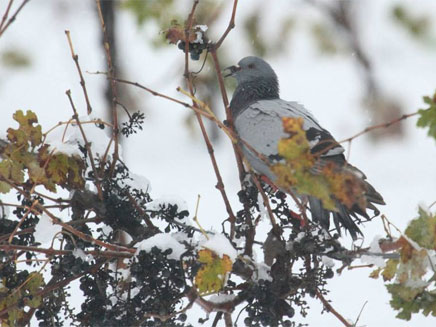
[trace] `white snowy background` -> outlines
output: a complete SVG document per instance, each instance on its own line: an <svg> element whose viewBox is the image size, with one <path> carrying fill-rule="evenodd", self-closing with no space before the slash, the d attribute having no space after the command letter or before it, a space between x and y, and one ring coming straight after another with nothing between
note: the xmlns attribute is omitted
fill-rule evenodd
<svg viewBox="0 0 436 327"><path fill-rule="evenodd" d="M1 136L9 126L15 126L11 115L18 109L36 111L44 130L70 117L72 113L65 92L69 88L82 115L86 110L76 69L71 58L64 30L70 31L83 71L105 70L105 59L99 43L100 31L93 1L54 0L48 1L31 0L0 40L0 52L9 49L17 49L28 54L32 61L31 68L16 70L0 66ZM201 194L199 217L203 228L221 231L221 221L227 217L220 193L214 188L216 180L202 137L194 137L183 123L187 109L133 88L132 92L140 99L137 109L144 109L146 116L143 132L131 137L124 143L123 154L125 162L137 174L145 176L151 183L153 198L177 195L186 201L192 217L194 212L197 195ZM275 0L264 13L265 37L277 28L277 17L291 11L298 12L299 24L286 51L279 56L266 58L278 74L281 86L281 98L303 103L338 140L348 137L373 123L360 101L363 90L362 80L355 66L353 53L329 57L319 55L304 26L305 19L319 14L301 1ZM387 205L380 210L397 226L403 230L409 221L416 216L418 205L428 206L436 200L436 154L435 141L426 136L426 131L416 128L416 117L403 122L406 133L404 138L379 140L374 144L367 135L354 140L351 150L351 162L360 168L384 197ZM432 95L436 88L436 49L416 42L388 18L394 0L372 0L359 3L358 23L366 50L373 61L377 74L376 78L384 91L404 105L407 114L423 107L422 95ZM118 45L127 78L172 96L183 99L176 89L181 83L182 52L171 46L155 49L146 41L160 32L156 27L138 28L130 14L122 11L117 16ZM357 326L435 326L436 318L416 315L408 322L396 319L382 281L368 278L369 269L347 270L329 282L328 287L333 306L345 317L354 321L367 301ZM237 170L229 141L224 137L214 146L226 189L234 207L238 208L237 194L239 184ZM253 1L240 1L235 28L225 42L232 49L231 58L235 63L248 54L245 37L238 28L238 18L250 13ZM96 115L104 111L105 105L103 99L104 77L86 74L87 89ZM308 299L311 307L308 317L300 320L310 326L342 326L332 314L321 314L322 306L318 300ZM364 226L365 243L369 245L376 234L383 234L381 221L377 219ZM228 1L227 15L209 29L209 35L213 38L221 34L225 28L230 14L232 1ZM413 6L415 12L436 12L436 2L419 0L405 3ZM203 312L197 307L188 315L194 325ZM79 311L81 291L73 292L72 302ZM181 13L186 16L191 2L186 0ZM4 11L7 1L0 1L0 13ZM221 103L216 109L222 116L223 108Z"/></svg>

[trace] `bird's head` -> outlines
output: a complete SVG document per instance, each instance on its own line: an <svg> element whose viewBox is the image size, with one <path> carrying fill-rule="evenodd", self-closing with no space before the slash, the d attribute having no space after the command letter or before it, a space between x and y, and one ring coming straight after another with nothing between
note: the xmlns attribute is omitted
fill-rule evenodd
<svg viewBox="0 0 436 327"><path fill-rule="evenodd" d="M253 56L249 56L240 60L237 66L230 66L224 70L229 72L224 76L227 77L231 76L237 79L238 84L249 82L254 82L259 81L264 79L277 81L277 77L274 71L268 63L262 59L258 57Z"/></svg>

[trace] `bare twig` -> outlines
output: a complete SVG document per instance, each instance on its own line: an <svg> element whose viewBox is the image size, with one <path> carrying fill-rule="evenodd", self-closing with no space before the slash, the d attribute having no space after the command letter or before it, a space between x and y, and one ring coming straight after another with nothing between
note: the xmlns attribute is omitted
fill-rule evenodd
<svg viewBox="0 0 436 327"><path fill-rule="evenodd" d="M238 0L234 0L233 4L233 8L231 16L230 21L227 28L221 37L218 41L214 46L214 48L215 50L219 48L222 44L225 39L229 33L235 26L235 19L238 2Z"/></svg>
<svg viewBox="0 0 436 327"><path fill-rule="evenodd" d="M274 228L278 227L276 222L270 205L269 200L262 187L256 175L254 174L252 174L253 180L258 190L261 195L265 206L266 206L271 223Z"/></svg>
<svg viewBox="0 0 436 327"><path fill-rule="evenodd" d="M235 221L236 219L227 196L224 185L214 153L214 150L208 135L201 116L196 110L195 113L198 122L210 156L213 167L217 180L216 188L219 190L222 196L230 221ZM185 58L185 67L184 76L191 96L194 97L194 90L192 81L192 77L189 71L189 45L186 41ZM189 37L189 32L192 26L194 14L199 1L198 0L194 0L194 2L185 27L185 37L188 41ZM234 229L234 224L231 224L230 236L232 240L235 232ZM197 102L193 101L193 107L198 108Z"/></svg>
<svg viewBox="0 0 436 327"><path fill-rule="evenodd" d="M53 223L57 224L63 227L64 229L78 237L87 242L93 243L108 249L112 251L124 251L130 253L135 253L136 249L129 248L112 244L107 243L94 238L89 235L79 231L68 224L65 223L55 216L42 205L37 205L38 208L43 211L52 219Z"/></svg>
<svg viewBox="0 0 436 327"><path fill-rule="evenodd" d="M88 115L92 112L92 108L89 99L86 87L86 85L79 62L78 57L78 56L74 51L74 50L69 30L65 30L65 33L67 38L71 53L73 61L74 61L79 74L80 80L80 84L82 88L87 106L87 111Z"/></svg>
<svg viewBox="0 0 436 327"><path fill-rule="evenodd" d="M100 200L103 200L103 195L101 187L99 175L97 169L95 165L93 153L92 153L90 144L87 139L86 135L84 131L78 116L78 114L72 99L70 90L67 90L66 93L73 111L73 117L76 121L80 130L83 139L85 143L85 147L89 156L89 158L93 172L94 172L95 184L97 188L98 194Z"/></svg>
<svg viewBox="0 0 436 327"><path fill-rule="evenodd" d="M414 112L414 113L407 114L403 114L403 115L395 119L388 122L383 123L367 127L365 129L358 133L348 138L342 140L338 143L350 142L356 138L361 136L362 135L374 130L383 128L387 128L401 121L409 118L414 116L418 114L418 112Z"/></svg>
<svg viewBox="0 0 436 327"><path fill-rule="evenodd" d="M2 20L0 24L0 38L2 35L11 24L15 21L18 14L23 8L30 0L24 0L7 22L6 21L8 17L11 6L14 0L10 0L8 4L7 8L2 18Z"/></svg>
<svg viewBox="0 0 436 327"><path fill-rule="evenodd" d="M331 304L327 301L319 290L317 290L316 293L316 295L320 300L323 304L326 309L334 315L347 327L353 327L353 325L349 323L346 319L333 308Z"/></svg>
<svg viewBox="0 0 436 327"><path fill-rule="evenodd" d="M51 248L44 248L33 246L28 246L13 244L0 244L0 249L3 251L8 252L6 251L20 250L28 252L34 252L41 253L45 254L49 256L58 255L68 255L73 253L73 250L58 250ZM93 251L84 251L84 253L97 257L114 258L131 258L134 253L105 250L107 251L99 251L95 250Z"/></svg>
<svg viewBox="0 0 436 327"><path fill-rule="evenodd" d="M9 13L10 10L14 0L9 0L9 2L2 18L0 25L0 31L2 30L3 26L6 21L8 17Z"/></svg>
<svg viewBox="0 0 436 327"><path fill-rule="evenodd" d="M23 216L15 227L13 232L10 235L8 239L8 243L11 244L13 239L13 238L24 221L27 217L32 211L37 203L39 203L39 201L38 200L34 200L30 208L27 208L27 210Z"/></svg>

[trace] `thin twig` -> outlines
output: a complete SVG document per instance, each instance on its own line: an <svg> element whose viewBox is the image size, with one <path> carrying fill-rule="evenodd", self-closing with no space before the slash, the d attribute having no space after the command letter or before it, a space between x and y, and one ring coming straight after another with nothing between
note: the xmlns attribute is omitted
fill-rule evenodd
<svg viewBox="0 0 436 327"><path fill-rule="evenodd" d="M10 1L7 8L5 13L2 19L2 21L0 25L0 38L2 35L11 24L15 21L18 14L23 8L30 0L24 0L15 12L9 19L3 28L3 25L8 16L10 8L12 4L13 0L10 0Z"/></svg>
<svg viewBox="0 0 436 327"><path fill-rule="evenodd" d="M225 39L229 33L235 26L235 21L236 11L238 3L238 0L234 0L232 13L231 16L230 21L227 28L219 40L214 46L214 49L218 49L222 44Z"/></svg>
<svg viewBox="0 0 436 327"><path fill-rule="evenodd" d="M383 123L367 127L365 129L358 133L348 138L342 140L338 143L350 142L356 138L360 136L376 129L387 128L394 124L395 124L401 121L414 116L418 114L418 112L413 112L415 113L405 114L395 119L388 122Z"/></svg>
<svg viewBox="0 0 436 327"><path fill-rule="evenodd" d="M85 241L95 244L108 249L112 251L124 251L130 253L135 253L136 249L129 248L108 243L96 239L89 235L79 231L68 224L64 223L41 205L37 205L39 209L45 212L51 219L53 223L57 224L61 226L66 230L71 233Z"/></svg>
<svg viewBox="0 0 436 327"><path fill-rule="evenodd" d="M198 213L200 201L200 194L198 194L196 206L195 213L193 219L194 221L197 225L202 234L206 237L207 240L209 240L209 238L206 231L203 229L199 222L198 217Z"/></svg>
<svg viewBox="0 0 436 327"><path fill-rule="evenodd" d="M31 213L37 203L39 203L39 201L38 200L34 200L30 208L27 208L27 210L23 216L15 227L13 231L10 235L8 239L8 243L11 244L14 237L20 227L29 214Z"/></svg>
<svg viewBox="0 0 436 327"><path fill-rule="evenodd" d="M5 11L0 24L0 30L1 32L2 28L8 17L10 9L12 5L14 0L9 0L8 7L7 5L6 11Z"/></svg>
<svg viewBox="0 0 436 327"><path fill-rule="evenodd" d="M277 223L276 222L270 205L269 200L262 187L256 175L254 174L252 174L253 179L254 183L262 197L265 206L266 206L271 223L274 229L275 228L277 227Z"/></svg>
<svg viewBox="0 0 436 327"><path fill-rule="evenodd" d="M215 187L219 190L222 196L230 221L235 221L236 218L231 207L230 202L227 196L224 185L215 156L213 147L211 143L202 119L201 115L196 110L195 113L198 122L209 153L215 174L217 179L217 183ZM191 96L194 97L194 90L192 82L192 77L189 71L189 56L188 58L189 50L189 42L186 42L185 57L185 67L184 76ZM198 0L194 0L194 2L185 27L185 37L187 41L189 38L189 32L192 26L194 18L194 14L199 1ZM193 107L198 108L197 102L193 100ZM234 234L234 229L233 229L230 236L233 240ZM232 223L232 228L234 225Z"/></svg>
<svg viewBox="0 0 436 327"><path fill-rule="evenodd" d="M28 246L13 244L8 244L0 244L0 249L5 252L15 250L21 250L27 252L34 252L41 253L45 254L49 256L58 255L69 255L73 253L73 250L58 250L51 248L44 248L33 246ZM126 252L112 251L108 250L104 251L92 250L94 251L84 251L85 254L91 255L96 257L115 258L130 258L135 254L133 253Z"/></svg>
<svg viewBox="0 0 436 327"><path fill-rule="evenodd" d="M71 53L73 61L74 61L79 74L80 80L80 84L82 88L87 106L87 111L88 115L92 113L92 108L89 99L85 81L80 66L78 58L78 56L74 51L74 50L69 30L65 30L65 33L67 38Z"/></svg>
<svg viewBox="0 0 436 327"><path fill-rule="evenodd" d="M234 0L232 12L230 20L228 25L226 29L221 37L217 43L211 45L210 50L214 64L216 75L217 73L218 82L226 114L226 118L229 130L235 135L233 123L233 119L229 105L229 102L226 90L224 84L224 80L222 75L220 66L217 54L217 50L222 44L225 39L229 33L235 26L235 19L238 2L238 0ZM232 144L237 164L241 186L242 188L245 172L242 160L243 157L240 145L234 142ZM235 229L235 220L231 216L229 220L230 224L230 233L231 239L233 238Z"/></svg>
<svg viewBox="0 0 436 327"><path fill-rule="evenodd" d="M95 184L97 188L98 194L100 200L103 200L103 196L99 175L97 169L95 165L94 157L92 152L90 144L87 139L86 135L84 131L78 116L78 114L72 99L70 90L66 90L66 94L68 98L74 114L73 117L76 121L80 130L83 139L85 143L85 147L89 156L89 158L93 172L94 172Z"/></svg>
<svg viewBox="0 0 436 327"><path fill-rule="evenodd" d="M326 309L334 315L347 327L353 327L353 325L349 323L346 319L333 308L331 304L327 301L319 290L316 290L316 295L320 300L323 304Z"/></svg>

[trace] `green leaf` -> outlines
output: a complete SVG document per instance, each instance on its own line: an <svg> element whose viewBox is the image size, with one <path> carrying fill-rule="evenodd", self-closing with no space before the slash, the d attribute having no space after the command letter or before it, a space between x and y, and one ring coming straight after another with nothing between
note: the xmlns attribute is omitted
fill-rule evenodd
<svg viewBox="0 0 436 327"><path fill-rule="evenodd" d="M422 109L418 110L419 120L418 118L417 125L419 127L426 128L427 126L428 130L428 135L433 138L436 139L436 91L433 97L434 98L431 98L427 96L423 97L423 101L430 106L426 109Z"/></svg>
<svg viewBox="0 0 436 327"><path fill-rule="evenodd" d="M0 176L10 180L13 182L18 183L22 183L24 180L23 166L19 163L15 161L13 161L9 159L6 159L0 162Z"/></svg>
<svg viewBox="0 0 436 327"><path fill-rule="evenodd" d="M423 209L419 207L419 217L411 221L405 232L406 236L407 236L421 246L427 249L431 249L436 250L436 215L434 216L427 212Z"/></svg>

